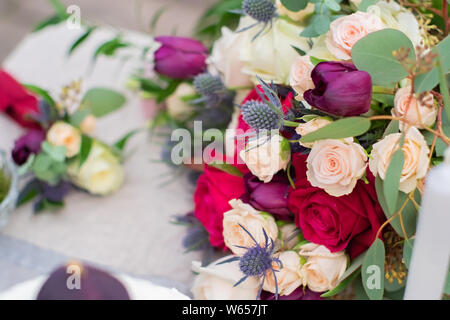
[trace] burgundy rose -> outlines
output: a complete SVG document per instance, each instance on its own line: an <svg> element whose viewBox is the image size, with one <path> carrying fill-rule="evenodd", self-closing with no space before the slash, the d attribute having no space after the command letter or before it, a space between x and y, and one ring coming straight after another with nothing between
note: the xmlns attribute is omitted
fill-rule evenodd
<svg viewBox="0 0 450 320"><path fill-rule="evenodd" d="M353 116L360 115L369 111L371 102L372 90L372 83L370 75L364 71L359 71L352 63L333 61L328 62L321 62L313 69L311 75L315 88L308 90L304 93L304 99L311 105L323 111L334 115L343 116Z"/></svg>
<svg viewBox="0 0 450 320"><path fill-rule="evenodd" d="M289 181L286 174L278 174L274 176L270 183L266 183L262 182L255 176L248 172L244 177L245 185L245 192L240 199L249 204L257 210L264 211L273 214L278 219L285 220L290 220L290 212L288 208L288 199Z"/></svg>
<svg viewBox="0 0 450 320"><path fill-rule="evenodd" d="M244 181L242 177L229 174L221 170L206 165L204 172L197 181L197 187L194 195L195 211L195 215L209 233L211 245L222 249L226 249L223 237L223 213L231 209L231 207L228 202L233 199L238 198L244 193ZM241 167L240 169L245 170Z"/></svg>
<svg viewBox="0 0 450 320"><path fill-rule="evenodd" d="M323 292L322 293L314 292L307 288L305 289L301 286L295 290L289 295L284 295L286 296L280 295L277 300L322 300L324 299L320 297ZM260 295L261 300L275 300L275 294L269 292L263 291L262 290L261 297Z"/></svg>
<svg viewBox="0 0 450 320"><path fill-rule="evenodd" d="M183 79L195 76L205 71L206 69L206 60L208 52L207 48L199 41L189 38L170 36L161 36L154 39L161 43L161 47L155 52L155 71L170 78Z"/></svg>
<svg viewBox="0 0 450 320"><path fill-rule="evenodd" d="M346 249L352 259L367 249L373 242L379 228L385 219L383 212L378 202L374 184L374 177L367 170L367 177L370 182L369 185L360 180L351 194L339 197L335 197L328 194L322 189L311 186L306 176L306 156L294 153L292 161L296 171L295 189L290 189L289 198L289 208L295 215L297 225L302 231L305 238L314 243L324 245L332 252L336 252Z"/></svg>
<svg viewBox="0 0 450 320"><path fill-rule="evenodd" d="M23 136L17 140L15 142L14 148L12 152L12 157L17 165L21 165L25 163L28 159L31 154L38 154L41 150L41 143L45 140L46 136L44 131L39 130L31 130Z"/></svg>

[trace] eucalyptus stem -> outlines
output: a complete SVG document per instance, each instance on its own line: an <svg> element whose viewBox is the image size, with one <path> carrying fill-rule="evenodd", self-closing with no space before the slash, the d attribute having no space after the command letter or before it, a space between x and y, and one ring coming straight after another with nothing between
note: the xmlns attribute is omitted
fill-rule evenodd
<svg viewBox="0 0 450 320"><path fill-rule="evenodd" d="M394 93L395 93L393 89L386 88L377 86L373 86L372 89L372 93L375 94L383 94L394 95Z"/></svg>

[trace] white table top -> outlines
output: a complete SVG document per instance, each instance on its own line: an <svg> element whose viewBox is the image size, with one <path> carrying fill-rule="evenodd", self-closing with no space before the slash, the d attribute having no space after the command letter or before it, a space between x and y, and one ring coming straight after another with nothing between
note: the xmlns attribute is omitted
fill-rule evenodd
<svg viewBox="0 0 450 320"><path fill-rule="evenodd" d="M159 143L150 143L148 135L144 133L132 139L128 148L130 155L125 163L126 181L122 189L113 196L102 198L92 197L80 192L73 192L67 199L65 208L59 212L34 215L30 204L20 208L13 213L6 228L0 231L0 246L5 238L26 242L39 248L56 252L73 259L79 259L110 267L132 275L161 276L189 285L193 276L190 270L191 260L199 260L199 253L185 254L180 242L186 230L182 227L173 225L169 221L172 216L182 214L192 209L192 188L185 179L164 185L173 171L164 164L150 161L159 158L161 150ZM113 37L112 30L99 30L69 59L66 54L71 43L81 34L82 30L68 30L64 24L27 37L23 41L4 63L3 67L20 81L37 85L57 94L61 86L79 78L83 78L85 87L104 86L123 90L126 79L136 65L131 62L121 68L122 62L118 59L100 58L93 72L88 73L93 53L100 43ZM113 142L129 131L145 124L138 100L128 93L128 103L124 108L99 121L96 135L107 142ZM23 131L1 114L0 119L0 148L11 150L13 142ZM151 43L150 37L126 32L126 36L144 44Z"/></svg>

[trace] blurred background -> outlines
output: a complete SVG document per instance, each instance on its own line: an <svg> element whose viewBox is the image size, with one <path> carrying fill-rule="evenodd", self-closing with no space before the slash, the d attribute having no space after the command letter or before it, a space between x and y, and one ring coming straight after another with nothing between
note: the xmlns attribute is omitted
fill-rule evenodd
<svg viewBox="0 0 450 320"><path fill-rule="evenodd" d="M65 5L76 5L80 7L82 20L98 23L114 25L115 27L148 32L153 16L164 7L163 18L164 23L159 23L154 31L155 35L164 34L191 35L199 18L209 6L213 4L216 0L94 0L62 0ZM54 14L54 10L48 0L0 0L0 61L3 61L20 40L36 27L38 23Z"/></svg>

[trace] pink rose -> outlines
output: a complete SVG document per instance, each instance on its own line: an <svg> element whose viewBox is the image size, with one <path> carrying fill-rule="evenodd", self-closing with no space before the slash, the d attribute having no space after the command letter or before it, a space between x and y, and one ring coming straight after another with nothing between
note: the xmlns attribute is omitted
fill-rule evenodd
<svg viewBox="0 0 450 320"><path fill-rule="evenodd" d="M301 56L297 57L293 64L291 68L290 77L290 84L297 94L296 99L299 100L303 100L303 93L306 91L315 87L311 77L311 72L315 66L311 63L309 55L304 55L306 56Z"/></svg>
<svg viewBox="0 0 450 320"><path fill-rule="evenodd" d="M347 60L351 59L351 49L356 42L368 34L386 28L379 17L373 14L358 11L353 14L336 19L330 25L330 31L328 31L326 39L326 45L329 51L337 57L338 59Z"/></svg>

